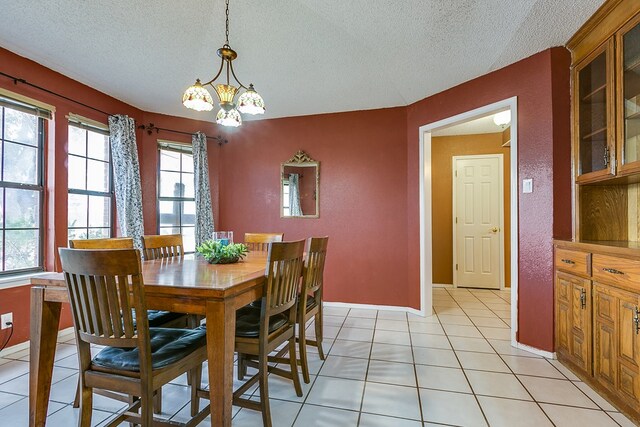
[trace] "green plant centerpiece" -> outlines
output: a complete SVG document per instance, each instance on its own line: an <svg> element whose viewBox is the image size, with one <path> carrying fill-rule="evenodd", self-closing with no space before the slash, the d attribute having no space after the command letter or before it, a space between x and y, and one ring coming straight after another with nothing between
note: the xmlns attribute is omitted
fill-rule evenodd
<svg viewBox="0 0 640 427"><path fill-rule="evenodd" d="M222 242L214 240L207 240L195 249L196 251L206 259L210 264L225 264L236 263L245 256L248 252L247 246L241 243L235 244L223 244Z"/></svg>

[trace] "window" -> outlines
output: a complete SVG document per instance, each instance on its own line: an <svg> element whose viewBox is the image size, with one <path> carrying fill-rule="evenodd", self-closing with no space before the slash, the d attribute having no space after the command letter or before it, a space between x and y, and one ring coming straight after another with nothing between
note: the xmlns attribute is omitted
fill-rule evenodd
<svg viewBox="0 0 640 427"><path fill-rule="evenodd" d="M108 136L106 131L80 124L69 123L68 164L68 239L110 238L112 234L112 207L113 203L112 182L112 170Z"/></svg>
<svg viewBox="0 0 640 427"><path fill-rule="evenodd" d="M190 146L182 144L168 143L161 143L159 148L158 207L158 214L159 234L183 234L184 252L195 252L195 209L194 186L194 164Z"/></svg>
<svg viewBox="0 0 640 427"><path fill-rule="evenodd" d="M0 137L1 147L0 208L1 270L2 274L42 270L43 262L43 218L42 214L43 190L43 163L44 119L37 108L0 98Z"/></svg>

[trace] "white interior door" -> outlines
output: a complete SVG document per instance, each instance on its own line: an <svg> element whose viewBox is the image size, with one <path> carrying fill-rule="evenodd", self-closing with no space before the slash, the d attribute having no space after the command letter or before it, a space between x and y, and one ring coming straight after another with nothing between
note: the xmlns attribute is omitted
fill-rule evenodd
<svg viewBox="0 0 640 427"><path fill-rule="evenodd" d="M502 154L478 156L457 156L453 158L454 265L454 284L459 287L467 287L493 289L500 289L503 281L503 245L502 241L503 231L503 197Z"/></svg>

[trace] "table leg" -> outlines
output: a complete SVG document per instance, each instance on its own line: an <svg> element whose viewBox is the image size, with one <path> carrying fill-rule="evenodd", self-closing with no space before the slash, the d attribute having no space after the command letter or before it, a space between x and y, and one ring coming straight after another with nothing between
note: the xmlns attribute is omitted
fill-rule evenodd
<svg viewBox="0 0 640 427"><path fill-rule="evenodd" d="M61 302L45 301L45 288L34 286L31 290L30 352L29 412L30 426L40 427L45 425L51 386L53 366L55 354L57 335L61 309Z"/></svg>
<svg viewBox="0 0 640 427"><path fill-rule="evenodd" d="M235 337L235 311L229 301L208 301L206 309L208 360L211 419L211 425L216 426L223 426L230 427L232 418L233 364Z"/></svg>

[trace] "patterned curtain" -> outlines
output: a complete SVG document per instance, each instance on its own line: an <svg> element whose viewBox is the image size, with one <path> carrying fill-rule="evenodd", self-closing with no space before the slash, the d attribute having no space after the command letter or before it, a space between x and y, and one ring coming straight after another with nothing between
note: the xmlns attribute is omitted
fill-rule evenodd
<svg viewBox="0 0 640 427"><path fill-rule="evenodd" d="M300 201L299 182L299 174L289 174L289 196L290 216L302 216L303 214L301 207Z"/></svg>
<svg viewBox="0 0 640 427"><path fill-rule="evenodd" d="M205 241L213 238L214 224L208 168L207 149L207 139L205 134L198 132L192 136L194 169L195 207L196 207L195 224L195 232L196 246L200 245Z"/></svg>
<svg viewBox="0 0 640 427"><path fill-rule="evenodd" d="M136 140L134 120L126 115L115 115L109 117L110 144L111 148L114 173L114 186L118 221L122 235L126 237L132 237L135 247L142 250L142 237L144 232L143 219L141 181Z"/></svg>

